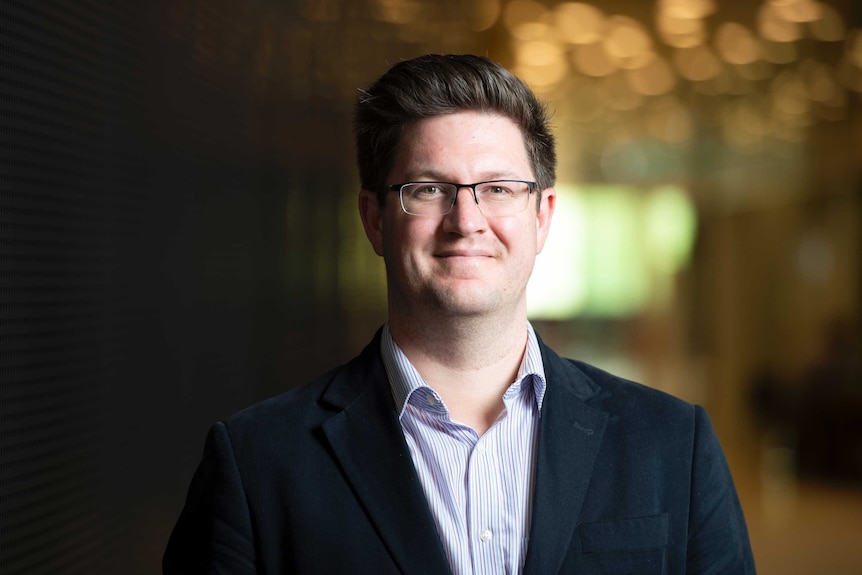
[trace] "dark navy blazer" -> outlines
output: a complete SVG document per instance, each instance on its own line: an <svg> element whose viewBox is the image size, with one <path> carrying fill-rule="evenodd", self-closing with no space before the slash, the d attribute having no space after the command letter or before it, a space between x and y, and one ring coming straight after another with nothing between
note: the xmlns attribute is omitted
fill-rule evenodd
<svg viewBox="0 0 862 575"><path fill-rule="evenodd" d="M194 476L184 508L172 534L163 561L164 574L449 574L445 555L400 427L382 361L378 334L361 355L305 387L272 398L214 425L209 432L202 461ZM755 572L746 526L724 455L704 410L648 387L626 381L581 362L563 359L540 342L548 386L540 419L533 512L524 573L542 575L558 573L597 574L751 574Z"/></svg>

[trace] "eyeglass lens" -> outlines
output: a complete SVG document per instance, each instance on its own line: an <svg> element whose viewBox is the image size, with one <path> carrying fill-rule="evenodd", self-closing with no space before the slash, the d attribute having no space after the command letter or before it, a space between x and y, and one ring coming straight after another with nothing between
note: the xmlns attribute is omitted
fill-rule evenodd
<svg viewBox="0 0 862 575"><path fill-rule="evenodd" d="M405 212L416 215L444 215L450 211L460 189L464 187L473 188L481 211L487 215L509 215L522 211L527 205L531 189L531 183L518 181L493 181L470 185L460 185L437 182L421 182L404 184L401 188L401 202Z"/></svg>

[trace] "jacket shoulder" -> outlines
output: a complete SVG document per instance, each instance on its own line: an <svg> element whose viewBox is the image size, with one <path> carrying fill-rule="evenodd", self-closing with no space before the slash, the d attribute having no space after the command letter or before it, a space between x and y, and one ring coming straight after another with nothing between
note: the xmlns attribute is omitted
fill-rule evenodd
<svg viewBox="0 0 862 575"><path fill-rule="evenodd" d="M695 416L695 405L663 391L613 374L605 370L585 362L573 359L561 358L566 370L570 371L589 384L593 392L586 402L608 412L613 417L636 420L645 423L652 421L662 421L666 423L692 423Z"/></svg>

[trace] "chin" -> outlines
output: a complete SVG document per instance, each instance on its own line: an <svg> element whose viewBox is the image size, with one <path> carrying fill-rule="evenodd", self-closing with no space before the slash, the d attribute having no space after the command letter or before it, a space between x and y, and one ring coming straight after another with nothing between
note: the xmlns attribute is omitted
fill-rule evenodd
<svg viewBox="0 0 862 575"><path fill-rule="evenodd" d="M451 316L478 316L487 314L497 310L500 306L500 302L498 298L488 298L488 291L481 294L438 294L436 298L437 306L444 315Z"/></svg>

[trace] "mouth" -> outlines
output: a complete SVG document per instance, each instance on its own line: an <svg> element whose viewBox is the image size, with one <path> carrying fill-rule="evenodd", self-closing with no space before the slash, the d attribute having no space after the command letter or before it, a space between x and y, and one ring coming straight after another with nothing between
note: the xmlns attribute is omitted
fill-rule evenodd
<svg viewBox="0 0 862 575"><path fill-rule="evenodd" d="M445 250L436 253L435 256L439 258L490 258L495 257L491 253L481 250Z"/></svg>

